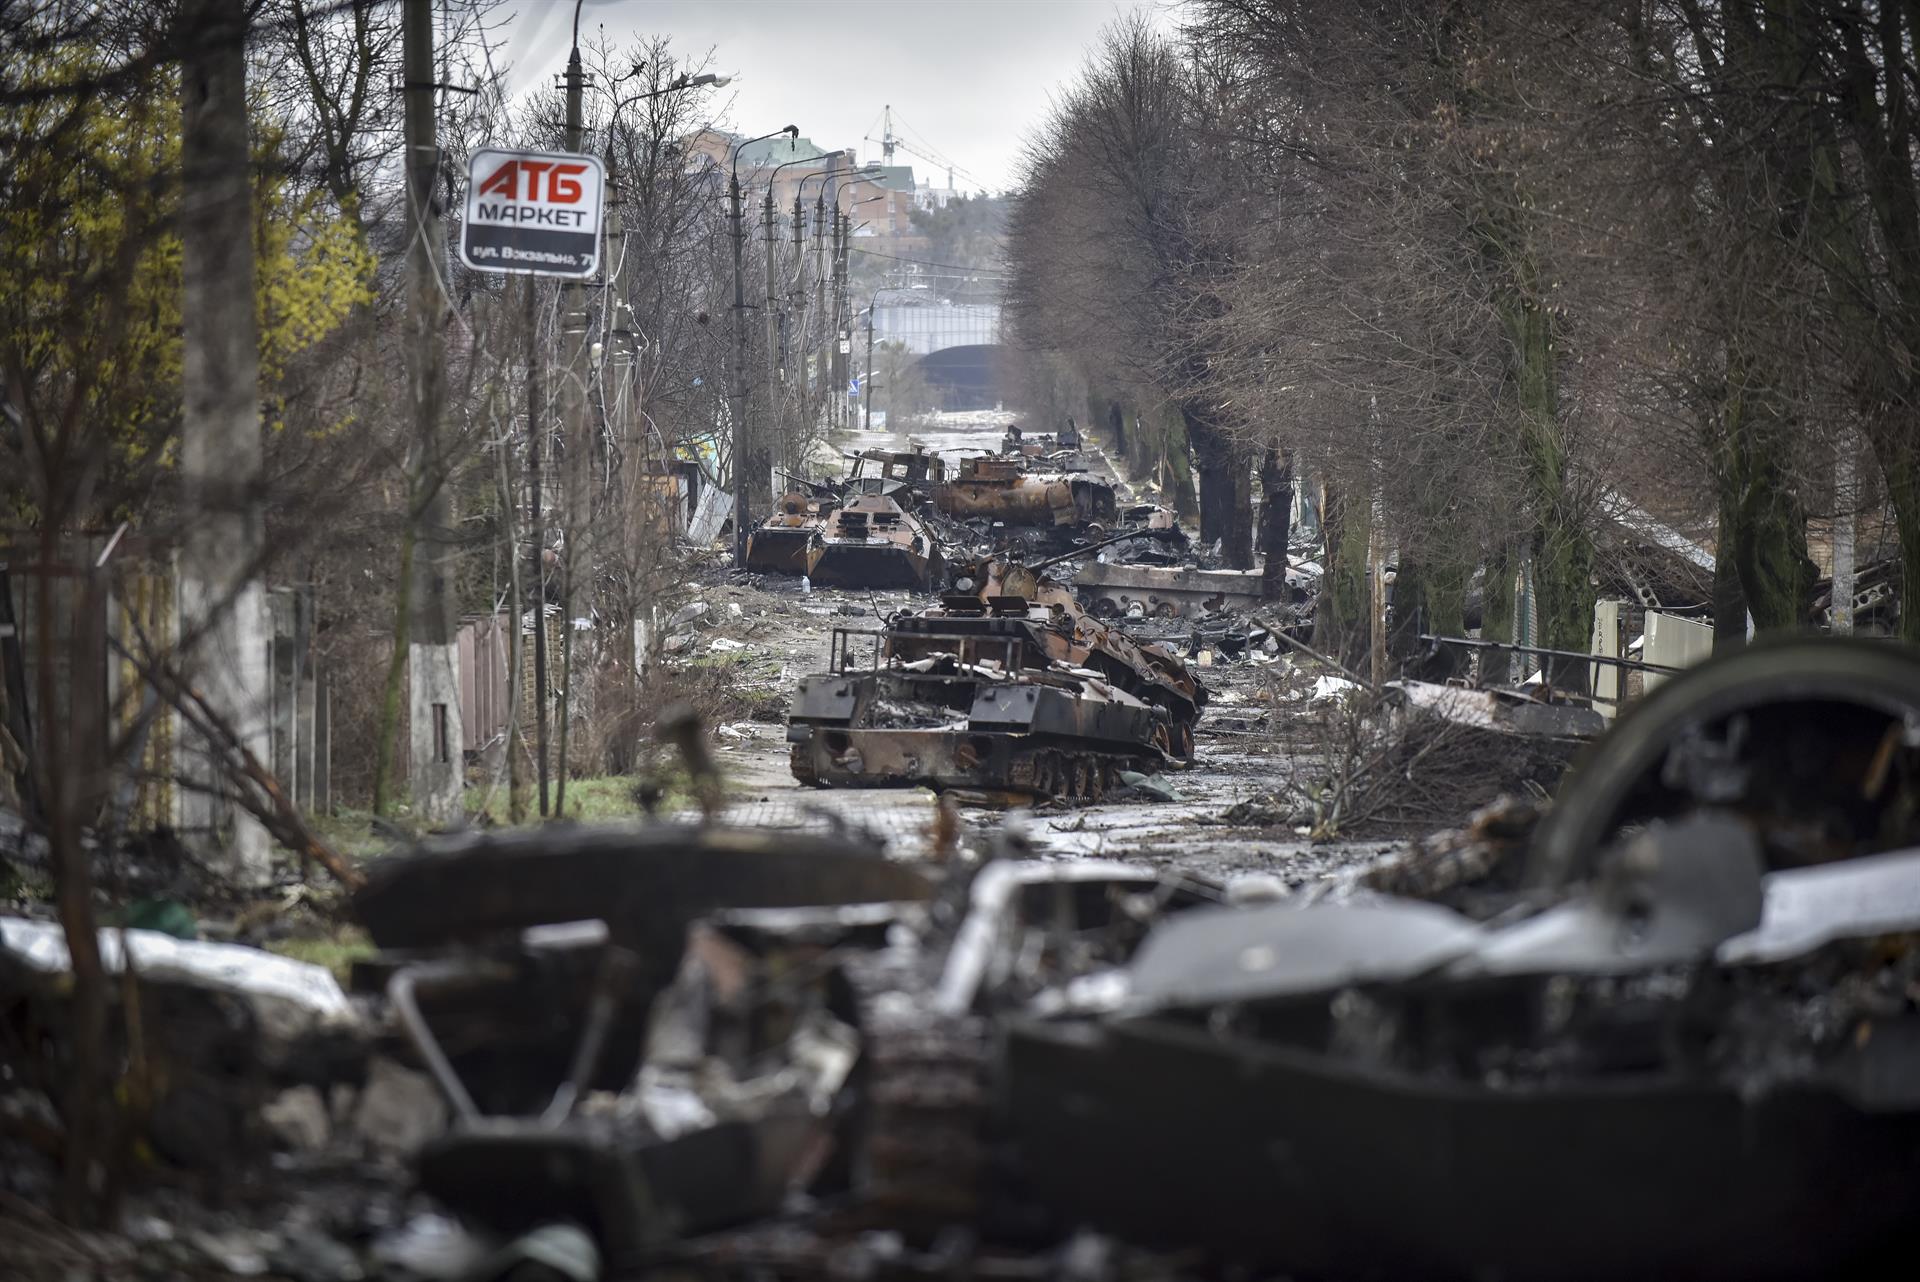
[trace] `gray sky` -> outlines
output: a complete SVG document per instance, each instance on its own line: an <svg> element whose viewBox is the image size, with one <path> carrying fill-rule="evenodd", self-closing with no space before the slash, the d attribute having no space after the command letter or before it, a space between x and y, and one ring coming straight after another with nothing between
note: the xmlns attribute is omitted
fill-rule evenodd
<svg viewBox="0 0 1920 1282"><path fill-rule="evenodd" d="M824 148L855 146L877 160L879 147L862 139L879 136L882 107L893 105L896 133L906 141L895 163L912 163L918 177L945 178L936 166L904 149L922 142L967 172L955 174L956 187L1000 190L1013 185L1021 140L1048 110L1051 95L1077 70L1098 31L1119 14L1139 8L1165 13L1153 0L587 0L580 22L582 43L601 25L617 45L644 33L669 35L681 56L713 52L713 68L736 78L714 101L729 117L721 123L745 134L765 134L791 123ZM571 37L573 0L507 0L499 9L516 14L506 46L516 92L563 71Z"/></svg>

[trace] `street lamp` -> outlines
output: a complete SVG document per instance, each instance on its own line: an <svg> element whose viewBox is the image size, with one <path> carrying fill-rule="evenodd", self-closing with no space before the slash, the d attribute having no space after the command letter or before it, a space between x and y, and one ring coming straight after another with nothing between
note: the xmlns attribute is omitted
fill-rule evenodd
<svg viewBox="0 0 1920 1282"><path fill-rule="evenodd" d="M798 126L790 125L738 144L733 149L729 193L733 238L734 330L733 379L733 439L735 566L744 570L749 532L749 511L746 472L748 460L746 357L743 270L744 233L742 195L738 174L739 157L745 147L786 134L790 139L790 147L797 145Z"/></svg>

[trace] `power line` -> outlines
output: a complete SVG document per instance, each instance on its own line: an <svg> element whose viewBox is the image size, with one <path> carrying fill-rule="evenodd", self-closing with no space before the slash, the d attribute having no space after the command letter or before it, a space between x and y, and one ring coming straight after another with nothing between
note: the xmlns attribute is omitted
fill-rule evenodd
<svg viewBox="0 0 1920 1282"><path fill-rule="evenodd" d="M998 280L1007 280L1012 278L1009 273L994 271L990 269L980 269L962 265L935 262L886 254L857 247L852 247L851 252L881 259L966 273L973 277L985 277Z"/></svg>
<svg viewBox="0 0 1920 1282"><path fill-rule="evenodd" d="M951 161L945 154L931 144L910 125L902 120L901 126L917 140L921 151L928 154L927 158L947 168L953 173L965 178L979 188L986 191L987 185L979 177Z"/></svg>

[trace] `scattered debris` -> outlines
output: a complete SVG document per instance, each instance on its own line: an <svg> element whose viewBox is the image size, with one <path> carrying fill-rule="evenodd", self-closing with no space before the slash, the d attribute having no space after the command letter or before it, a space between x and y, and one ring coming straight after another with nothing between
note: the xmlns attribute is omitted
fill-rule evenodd
<svg viewBox="0 0 1920 1282"><path fill-rule="evenodd" d="M1206 612L1254 610L1262 605L1262 577L1259 572L1113 563L1096 559L1085 563L1071 581L1090 611L1103 618L1122 617L1138 605L1142 616L1149 618L1183 618Z"/></svg>

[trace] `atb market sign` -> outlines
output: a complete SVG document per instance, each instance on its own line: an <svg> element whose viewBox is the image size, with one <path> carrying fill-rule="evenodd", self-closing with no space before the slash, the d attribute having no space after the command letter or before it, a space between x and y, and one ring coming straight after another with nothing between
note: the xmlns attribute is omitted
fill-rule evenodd
<svg viewBox="0 0 1920 1282"><path fill-rule="evenodd" d="M569 277L590 277L598 271L605 176L601 160L589 155L491 150L476 151L470 159L466 203L460 246L462 262L475 270Z"/></svg>

